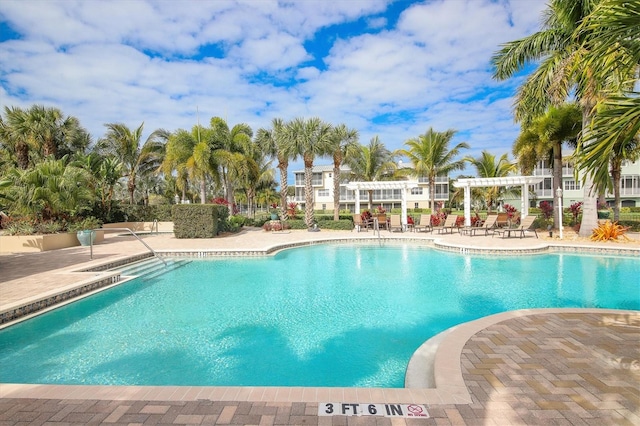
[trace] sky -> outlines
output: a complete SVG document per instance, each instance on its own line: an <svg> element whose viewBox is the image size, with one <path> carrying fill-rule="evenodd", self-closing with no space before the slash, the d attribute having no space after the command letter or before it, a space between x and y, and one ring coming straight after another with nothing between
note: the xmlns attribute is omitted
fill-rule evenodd
<svg viewBox="0 0 640 426"><path fill-rule="evenodd" d="M92 0L1 0L0 5L0 107L28 107L36 103L58 108L65 114L77 117L95 140L105 135L105 123L123 123L134 129L144 122L144 139L155 129L190 129L199 122L206 126L212 116L223 117L230 126L247 122L254 130L270 127L272 118L318 117L334 125L343 123L359 132L359 142L366 145L376 134L389 150L404 148L405 141L425 133L432 126L436 131L457 130L451 146L464 141L472 147L462 154L478 157L484 149L497 156L508 153L521 128L513 119L513 99L527 71L503 82L492 79L491 57L503 44L540 30L545 0L446 0L442 1L378 0L237 0L157 1L135 0L104 1ZM301 161L290 163L290 171L303 169ZM330 158L320 158L314 164L331 164Z"/></svg>

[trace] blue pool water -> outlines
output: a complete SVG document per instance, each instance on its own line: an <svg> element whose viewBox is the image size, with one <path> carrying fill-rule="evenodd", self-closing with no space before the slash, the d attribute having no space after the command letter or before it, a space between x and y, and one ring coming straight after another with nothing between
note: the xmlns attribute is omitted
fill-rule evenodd
<svg viewBox="0 0 640 426"><path fill-rule="evenodd" d="M31 383L150 385L242 385L402 387L406 365L413 352L428 338L454 325L494 313L523 308L554 307L587 307L640 309L640 263L637 258L552 254L515 257L493 257L454 254L406 245L389 247L337 245L319 245L284 251L271 258L232 258L193 261L188 265L153 279L138 279L0 331L0 382Z"/></svg>

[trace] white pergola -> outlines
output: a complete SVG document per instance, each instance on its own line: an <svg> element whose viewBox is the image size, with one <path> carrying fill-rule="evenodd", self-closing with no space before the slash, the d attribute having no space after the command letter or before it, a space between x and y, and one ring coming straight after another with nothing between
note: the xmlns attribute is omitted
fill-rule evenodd
<svg viewBox="0 0 640 426"><path fill-rule="evenodd" d="M540 183L545 178L533 176L512 176L510 177L486 178L466 178L457 180L452 184L458 188L464 188L464 206L465 226L471 226L471 198L470 187L476 187L512 186L521 186L522 217L528 216L529 200L528 186Z"/></svg>
<svg viewBox="0 0 640 426"><path fill-rule="evenodd" d="M346 185L346 188L355 192L355 212L356 214L360 213L360 190L370 190L393 189L401 189L401 222L404 228L407 224L407 190L418 187L418 181L374 181L372 182L351 182Z"/></svg>

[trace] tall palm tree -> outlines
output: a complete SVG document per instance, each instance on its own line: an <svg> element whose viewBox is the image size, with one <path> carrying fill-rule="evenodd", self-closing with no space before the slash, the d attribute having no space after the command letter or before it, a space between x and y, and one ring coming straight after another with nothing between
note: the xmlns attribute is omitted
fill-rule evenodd
<svg viewBox="0 0 640 426"><path fill-rule="evenodd" d="M519 158L522 153L521 169L528 171L532 160L549 159L551 163L554 187L562 187L562 145L566 142L575 147L582 127L582 113L580 107L574 103L568 103L556 107L551 105L547 112L523 126L523 130L514 144L513 153ZM554 208L554 223L556 227L560 226L561 221L558 210Z"/></svg>
<svg viewBox="0 0 640 426"><path fill-rule="evenodd" d="M313 188L312 184L313 168L313 164L315 157L324 155L328 152L327 148L332 136L332 128L330 124L323 122L319 117L314 117L308 119L296 118L287 124L286 129L288 143L295 157L300 156L303 158L305 175L305 222L308 227L312 227L315 221L313 206Z"/></svg>
<svg viewBox="0 0 640 426"><path fill-rule="evenodd" d="M462 149L468 149L469 145L464 142L459 143L450 149L449 146L456 131L451 129L444 132L438 132L433 130L433 128L429 128L424 134L406 141L405 144L409 148L400 150L399 149L398 153L407 157L413 166L416 173L421 177L427 177L429 185L430 207L433 211L435 204L435 187L436 177L440 175L447 175L451 172L457 170L462 170L464 167L464 159L455 160Z"/></svg>
<svg viewBox="0 0 640 426"><path fill-rule="evenodd" d="M490 178L505 177L517 171L517 164L510 162L506 153L501 156L496 163L496 156L483 149L480 157L476 158L472 157L467 157L464 159L476 168L476 176L482 178ZM486 188L482 191L487 208L490 213L493 207L498 205L499 200L510 194L507 187L500 186Z"/></svg>
<svg viewBox="0 0 640 426"><path fill-rule="evenodd" d="M169 133L162 129L154 130L141 145L144 122L133 131L124 124L120 123L109 123L105 125L108 129L106 134L97 144L98 150L104 154L111 154L124 164L124 174L127 178L127 188L130 198L130 204L134 204L134 194L136 187L136 180L139 175L156 172L162 163L164 152L164 142L169 138Z"/></svg>
<svg viewBox="0 0 640 426"><path fill-rule="evenodd" d="M218 165L226 201L227 200L231 209L235 202L234 197L234 188L235 182L233 181L234 173L229 171L231 167L237 169L245 166L245 160L242 154L242 147L249 143L253 136L253 132L249 125L244 123L236 124L230 129L226 121L219 117L212 117L210 121L210 127L212 132L211 147L215 161Z"/></svg>
<svg viewBox="0 0 640 426"><path fill-rule="evenodd" d="M577 72L577 66L588 52L583 41L588 37L588 32L578 32L579 26L598 4L599 0L551 0L545 13L545 18L541 30L520 40L508 42L493 56L492 61L495 68L494 78L501 80L508 79L521 70L529 63L540 61L536 69L519 88L515 102L515 117L517 121L527 124L545 112L550 105L559 105L565 101L573 91L582 108L584 129L588 129L592 118L592 111L599 94L598 90L602 85L591 67L583 74ZM585 176L583 220L580 231L580 236L588 236L597 225L596 206L596 194L592 193L592 183L589 175ZM586 141L591 139L585 133Z"/></svg>
<svg viewBox="0 0 640 426"><path fill-rule="evenodd" d="M340 168L349 149L358 143L358 131L354 129L349 129L345 124L341 124L333 128L328 148L328 152L333 158L333 192L334 214L334 221L339 221L340 192L340 178L341 172Z"/></svg>
<svg viewBox="0 0 640 426"><path fill-rule="evenodd" d="M397 171L397 166L394 160L393 153L387 149L377 135L370 139L369 145L356 145L349 148L345 161L350 168L350 180L370 182L392 179ZM368 207L370 211L373 207L373 190L368 190Z"/></svg>
<svg viewBox="0 0 640 426"><path fill-rule="evenodd" d="M196 124L190 132L183 129L179 129L170 135L167 142L165 156L162 165L162 169L166 175L176 172L177 186L182 192L182 198L184 201L189 179L198 183L200 190L200 200L203 205L206 201L206 183L209 178L217 179L217 165L214 160L210 142L212 131Z"/></svg>
<svg viewBox="0 0 640 426"><path fill-rule="evenodd" d="M288 168L289 160L292 156L291 147L287 142L284 120L275 117L272 121L271 129L260 128L256 135L256 142L261 148L265 154L277 159L277 167L280 173L280 217L287 220L287 208Z"/></svg>
<svg viewBox="0 0 640 426"><path fill-rule="evenodd" d="M40 105L34 105L27 109L5 107L5 119L0 119L0 140L2 144L14 149L18 165L21 169L25 169L33 165L36 158L40 159L48 156L52 156L57 159L73 153L85 151L91 140L90 136L74 116L64 116L61 110Z"/></svg>
<svg viewBox="0 0 640 426"><path fill-rule="evenodd" d="M588 52L579 65L582 69L592 71L598 79L605 80L616 74L629 75L627 79L618 79L618 83L599 104L589 132L590 143L580 143L575 155L578 166L593 178L599 188L607 187L609 159L610 159L614 190L619 189L619 182L616 175L619 174L619 156L629 160L634 149L628 149L636 144L640 128L640 93L633 92L633 86L637 81L640 68L640 38L636 37L640 29L640 3L623 0L602 0L580 26L578 32L585 35L585 45ZM619 199L614 203L614 219L619 217Z"/></svg>

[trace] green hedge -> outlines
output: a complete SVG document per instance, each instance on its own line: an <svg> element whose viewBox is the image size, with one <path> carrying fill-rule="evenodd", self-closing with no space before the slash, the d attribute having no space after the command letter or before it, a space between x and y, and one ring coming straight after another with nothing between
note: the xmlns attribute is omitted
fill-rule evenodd
<svg viewBox="0 0 640 426"><path fill-rule="evenodd" d="M151 222L156 219L161 222L172 221L172 205L135 205L123 204L118 207L124 216L124 221L135 222Z"/></svg>
<svg viewBox="0 0 640 426"><path fill-rule="evenodd" d="M342 219L338 221L334 221L333 219L329 220L317 220L318 227L322 229L343 230L352 230L354 226L351 216L349 219Z"/></svg>
<svg viewBox="0 0 640 426"><path fill-rule="evenodd" d="M180 204L172 206L172 217L174 224L174 234L176 238L212 238L224 231L231 226L227 220L228 214L228 210L226 206L215 205L211 204Z"/></svg>

